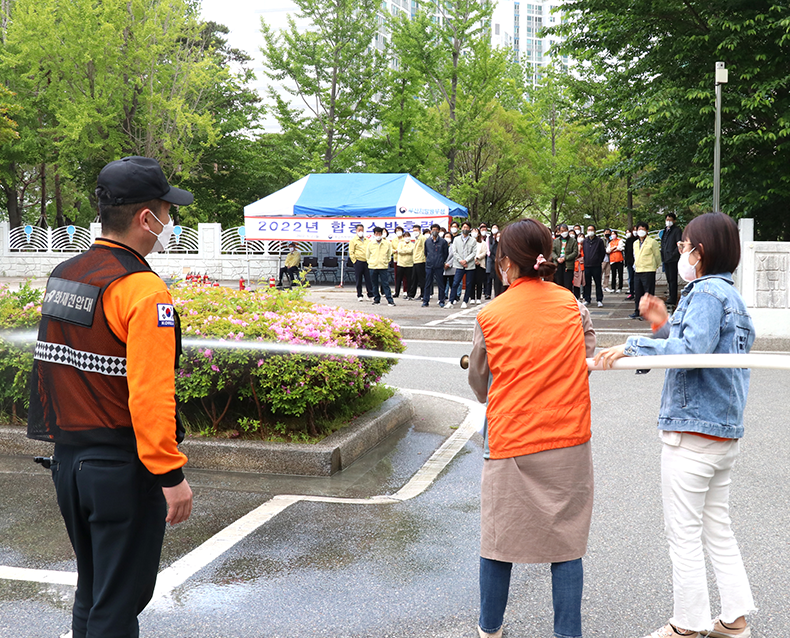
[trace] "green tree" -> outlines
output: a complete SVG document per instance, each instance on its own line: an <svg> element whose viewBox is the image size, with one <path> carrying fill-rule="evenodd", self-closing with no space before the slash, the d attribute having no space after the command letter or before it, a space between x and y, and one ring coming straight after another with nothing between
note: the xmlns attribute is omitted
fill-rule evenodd
<svg viewBox="0 0 790 638"><path fill-rule="evenodd" d="M298 99L298 108L288 104L272 86L268 92L275 103L274 112L283 131L294 136L301 145L307 162L314 171L337 172L349 168L355 155L354 147L362 136L372 131L377 113L376 95L384 68L384 57L374 46L377 29L378 0L297 0L300 21L310 21L309 30L299 29L293 17L289 15L289 28L277 33L262 20L263 54L268 76L279 84L285 92Z"/></svg>
<svg viewBox="0 0 790 638"><path fill-rule="evenodd" d="M724 60L729 70L729 83L723 89L722 140L722 210L736 216L754 216L759 237L790 239L790 115L790 7L785 2L732 0L668 0L660 4L647 0L634 0L624 12L622 3L611 0L572 0L564 5L566 21L548 31L565 38L561 51L588 65L589 94L603 104L599 112L614 114L630 129L623 158L630 163L629 174L640 171L637 186L652 189L659 202L671 202L700 211L711 209L714 106L714 62Z"/></svg>

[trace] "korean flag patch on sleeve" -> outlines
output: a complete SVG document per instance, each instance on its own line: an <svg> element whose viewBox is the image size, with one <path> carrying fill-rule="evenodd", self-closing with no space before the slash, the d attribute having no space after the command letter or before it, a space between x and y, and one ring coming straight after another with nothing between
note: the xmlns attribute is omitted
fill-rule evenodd
<svg viewBox="0 0 790 638"><path fill-rule="evenodd" d="M165 304L161 303L157 304L158 322L158 327L174 327L175 325L174 308L172 304Z"/></svg>

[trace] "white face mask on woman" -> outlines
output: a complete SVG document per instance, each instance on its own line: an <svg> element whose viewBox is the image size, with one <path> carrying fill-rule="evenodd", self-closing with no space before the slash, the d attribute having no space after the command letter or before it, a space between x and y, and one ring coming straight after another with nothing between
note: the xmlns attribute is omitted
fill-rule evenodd
<svg viewBox="0 0 790 638"><path fill-rule="evenodd" d="M641 238L642 238L646 237L647 233L648 232L644 229L638 229L637 231L637 235Z"/></svg>
<svg viewBox="0 0 790 638"><path fill-rule="evenodd" d="M682 253L678 262L678 272L685 282L693 282L697 277L696 268L696 264L690 264L690 255L696 248L691 249L693 250Z"/></svg>

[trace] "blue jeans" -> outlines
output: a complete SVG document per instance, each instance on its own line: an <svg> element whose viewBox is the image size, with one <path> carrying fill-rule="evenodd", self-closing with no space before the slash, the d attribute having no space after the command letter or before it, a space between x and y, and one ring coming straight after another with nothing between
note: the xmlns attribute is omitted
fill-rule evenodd
<svg viewBox="0 0 790 638"><path fill-rule="evenodd" d="M466 275L466 286L463 301L468 302L474 288L475 274L475 270L466 270L462 268L457 268L454 277L451 287L450 296L450 301L451 303L457 300L460 296L461 288L464 275Z"/></svg>
<svg viewBox="0 0 790 638"><path fill-rule="evenodd" d="M430 295L433 284L435 281L438 291L439 302L443 304L446 301L444 283L444 271L443 266L438 268L428 267L426 269L425 282L423 289L423 303L428 304L430 299Z"/></svg>
<svg viewBox="0 0 790 638"><path fill-rule="evenodd" d="M374 303L379 303L381 299L381 294L383 293L389 303L394 303L389 285L389 273L388 269L370 269L374 294Z"/></svg>
<svg viewBox="0 0 790 638"><path fill-rule="evenodd" d="M581 558L570 561L551 564L553 605L554 613L554 634L556 638L581 638L581 605L583 585L583 570ZM480 628L487 633L495 633L502 626L508 595L512 563L502 562L480 557L480 586L481 608L479 623Z"/></svg>

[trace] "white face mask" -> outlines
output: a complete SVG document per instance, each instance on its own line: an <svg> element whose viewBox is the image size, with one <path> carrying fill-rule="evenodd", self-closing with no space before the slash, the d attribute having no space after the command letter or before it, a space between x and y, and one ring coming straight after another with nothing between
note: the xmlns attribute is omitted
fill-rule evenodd
<svg viewBox="0 0 790 638"><path fill-rule="evenodd" d="M589 231L588 229L587 233L587 237L591 238L595 236L595 232L593 231Z"/></svg>
<svg viewBox="0 0 790 638"><path fill-rule="evenodd" d="M562 238L567 238L569 235L570 234L566 231L561 233Z"/></svg>
<svg viewBox="0 0 790 638"><path fill-rule="evenodd" d="M149 229L149 232L154 235L157 239L151 252L165 252L174 231L174 224L172 219L169 220L167 224L163 224L153 212L151 213L154 217L162 226L162 231L158 234Z"/></svg>
<svg viewBox="0 0 790 638"><path fill-rule="evenodd" d="M632 236L631 232L626 232L625 235L626 238L631 238Z"/></svg>
<svg viewBox="0 0 790 638"><path fill-rule="evenodd" d="M611 237L611 241L615 241L617 240L617 236L616 234L612 234Z"/></svg>
<svg viewBox="0 0 790 638"><path fill-rule="evenodd" d="M495 235L499 232L497 227L494 227L492 230L492 234Z"/></svg>
<svg viewBox="0 0 790 638"><path fill-rule="evenodd" d="M452 227L451 229L451 233L453 234L457 234L458 232L458 228L456 227Z"/></svg>
<svg viewBox="0 0 790 638"><path fill-rule="evenodd" d="M440 238L444 238L445 237L445 233L443 232L439 232L439 236Z"/></svg>
<svg viewBox="0 0 790 638"><path fill-rule="evenodd" d="M478 236L478 232L476 231L472 231L471 234L473 238L477 238Z"/></svg>
<svg viewBox="0 0 790 638"><path fill-rule="evenodd" d="M693 282L697 277L696 268L696 264L692 265L690 262L690 255L695 249L695 248L690 251L681 254L678 264L678 272L685 282Z"/></svg>
<svg viewBox="0 0 790 638"><path fill-rule="evenodd" d="M396 231L396 236L398 237L400 237L404 234L400 231Z"/></svg>
<svg viewBox="0 0 790 638"><path fill-rule="evenodd" d="M647 233L648 232L644 229L640 229L638 230L637 231L637 235L641 238L642 238L646 237Z"/></svg>
<svg viewBox="0 0 790 638"><path fill-rule="evenodd" d="M480 231L482 236L485 237L486 237L488 233L487 232L486 230L482 230Z"/></svg>
<svg viewBox="0 0 790 638"><path fill-rule="evenodd" d="M358 238L363 238L364 234L364 232L363 231L359 231L356 233Z"/></svg>
<svg viewBox="0 0 790 638"><path fill-rule="evenodd" d="M666 227L669 228L672 226L673 226L673 221L669 220L668 220L664 223L666 223Z"/></svg>
<svg viewBox="0 0 790 638"><path fill-rule="evenodd" d="M505 286L509 286L508 274L506 269L502 268L500 268L501 280L503 285Z"/></svg>
<svg viewBox="0 0 790 638"><path fill-rule="evenodd" d="M377 242L381 242L383 238L381 235L376 235L375 237L375 241Z"/></svg>

